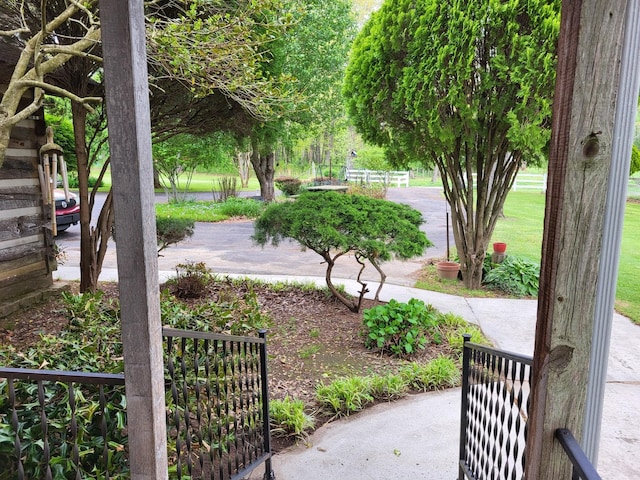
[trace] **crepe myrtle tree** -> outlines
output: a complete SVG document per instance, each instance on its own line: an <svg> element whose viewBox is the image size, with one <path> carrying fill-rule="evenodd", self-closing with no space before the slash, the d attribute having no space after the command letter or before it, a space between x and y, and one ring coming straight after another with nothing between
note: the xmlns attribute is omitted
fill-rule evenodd
<svg viewBox="0 0 640 480"><path fill-rule="evenodd" d="M477 289L481 284L483 264L489 242L505 200L518 172L523 164L543 163L550 136L551 107L555 80L556 46L559 29L560 0L471 0L464 2L449 0L398 0L385 2L366 24L354 42L344 84L348 113L366 142L385 147L390 160L398 166L414 161L437 166L442 178L444 194L451 208L453 233L465 286Z"/></svg>
<svg viewBox="0 0 640 480"><path fill-rule="evenodd" d="M364 295L368 292L367 284L360 280L367 259L378 272L381 280L375 296L377 300L386 277L379 264L392 258L407 259L421 255L432 244L418 227L425 222L420 212L406 205L359 195L351 195L332 192L307 192L300 195L294 202L272 203L255 223L253 239L256 243L263 246L270 241L272 245L277 245L285 238L295 239L304 248L310 249L317 253L325 260L327 267L325 276L327 285L332 294L356 314L360 311ZM349 253L353 254L360 267L357 280L362 287L358 299L349 299L334 286L331 277L337 259Z"/></svg>

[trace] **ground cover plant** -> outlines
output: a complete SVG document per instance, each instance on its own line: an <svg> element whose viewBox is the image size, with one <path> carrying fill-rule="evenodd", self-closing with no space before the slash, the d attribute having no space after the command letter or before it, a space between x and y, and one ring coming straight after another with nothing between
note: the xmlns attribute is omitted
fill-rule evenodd
<svg viewBox="0 0 640 480"><path fill-rule="evenodd" d="M240 217L251 218L255 218L259 216L264 209L264 204L253 199L231 197L223 202L211 201L191 201L164 203L157 203L155 207L157 217L163 219L167 218L188 220L192 222L218 222Z"/></svg>
<svg viewBox="0 0 640 480"><path fill-rule="evenodd" d="M270 392L273 400L274 434L287 434L276 438L276 447L280 448L305 437L307 433L329 419L350 414L376 402L397 398L412 391L423 391L456 385L460 376L458 367L461 341L449 340L473 329L458 316L438 314L441 335L437 344L432 342L410 354L388 356L376 345L367 349L363 332L363 315L350 312L324 289L318 289L315 285L282 283L269 285L245 279L220 278L212 274L201 264L180 265L176 279L164 285L161 297L162 323L173 327L225 332L240 335L252 335L260 328L268 328L268 340ZM87 369L116 372L122 371L122 352L119 340L119 318L116 284L102 284L104 293L84 294L70 293L15 317L15 327L0 331L0 358L3 365L15 364L32 368ZM123 413L123 405L121 401L114 406L114 415ZM366 308L376 308L381 303L367 299ZM200 287L194 287L196 280L204 280Z"/></svg>

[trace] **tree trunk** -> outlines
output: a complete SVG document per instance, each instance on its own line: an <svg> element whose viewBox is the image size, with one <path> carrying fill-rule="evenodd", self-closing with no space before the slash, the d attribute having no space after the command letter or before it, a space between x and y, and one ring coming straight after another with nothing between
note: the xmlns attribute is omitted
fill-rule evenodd
<svg viewBox="0 0 640 480"><path fill-rule="evenodd" d="M522 160L520 155L511 154L505 150L493 152L485 158L478 158L474 163L470 157L465 160L465 167L460 167L460 151L481 152L482 147L459 144L458 149L450 158L434 159L442 178L444 193L451 210L452 229L465 287L471 289L479 289L481 285L484 260L491 237L507 196L516 176ZM478 179L473 181L475 173Z"/></svg>
<svg viewBox="0 0 640 480"><path fill-rule="evenodd" d="M241 182L242 188L247 188L248 186L250 176L251 152L239 152L236 156L236 160Z"/></svg>
<svg viewBox="0 0 640 480"><path fill-rule="evenodd" d="M275 188L274 184L275 166L275 156L273 152L270 152L266 154L261 154L256 140L252 138L252 146L253 150L251 156L251 161L258 180L260 184L260 191L263 202L272 202L275 198Z"/></svg>
<svg viewBox="0 0 640 480"><path fill-rule="evenodd" d="M108 239L110 238L113 224L112 196L110 191L99 215L97 224L95 228L91 226L91 220L94 204L95 191L90 197L89 192L89 179L90 173L89 154L86 142L86 128L87 110L76 102L72 102L71 109L73 118L74 134L76 149L80 204L80 228L81 232L80 247L80 292L95 292L98 287L98 281L104 259L107 251Z"/></svg>
<svg viewBox="0 0 640 480"><path fill-rule="evenodd" d="M0 129L0 168L2 167L8 147L10 139L11 130L12 128L8 126L1 126Z"/></svg>
<svg viewBox="0 0 640 480"><path fill-rule="evenodd" d="M76 102L71 102L71 109L73 122L75 145L75 150L77 161L77 168L80 205L80 229L81 233L80 248L80 292L94 292L97 288L97 274L95 274L93 266L95 262L91 241L91 206L89 200L89 187L88 183L89 173L88 155L86 143L86 124L87 112L85 108Z"/></svg>

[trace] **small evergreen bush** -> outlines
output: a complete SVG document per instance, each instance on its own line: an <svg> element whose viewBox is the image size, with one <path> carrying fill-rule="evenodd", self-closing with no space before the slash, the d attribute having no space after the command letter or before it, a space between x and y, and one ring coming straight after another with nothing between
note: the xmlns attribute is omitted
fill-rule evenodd
<svg viewBox="0 0 640 480"><path fill-rule="evenodd" d="M301 187L301 183L300 179L293 177L289 177L283 176L275 179L274 182L277 188L282 191L284 195L289 196L297 195L299 192Z"/></svg>
<svg viewBox="0 0 640 480"><path fill-rule="evenodd" d="M171 245L176 244L192 236L194 232L195 223L191 219L167 217L156 217L156 232L158 248L158 252L160 252Z"/></svg>

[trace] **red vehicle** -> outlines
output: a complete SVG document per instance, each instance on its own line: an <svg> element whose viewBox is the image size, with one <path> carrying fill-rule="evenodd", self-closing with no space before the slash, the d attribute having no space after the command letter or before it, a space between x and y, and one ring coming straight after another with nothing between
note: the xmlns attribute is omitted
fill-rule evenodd
<svg viewBox="0 0 640 480"><path fill-rule="evenodd" d="M78 223L80 219L80 211L79 198L73 193L69 192L69 197L68 201L65 197L64 191L60 189L55 189L54 191L56 218L57 231L62 232L68 229L70 226Z"/></svg>

